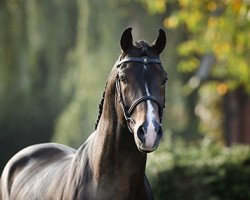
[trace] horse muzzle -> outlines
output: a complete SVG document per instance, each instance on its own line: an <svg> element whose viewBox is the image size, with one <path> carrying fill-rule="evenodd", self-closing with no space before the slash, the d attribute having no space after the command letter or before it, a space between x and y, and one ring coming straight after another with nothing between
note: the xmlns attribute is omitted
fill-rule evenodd
<svg viewBox="0 0 250 200"><path fill-rule="evenodd" d="M136 144L139 150L144 153L149 153L157 149L163 134L162 131L161 124L160 124L154 120L153 123L149 124L150 123L145 122L137 128L137 129L134 133Z"/></svg>

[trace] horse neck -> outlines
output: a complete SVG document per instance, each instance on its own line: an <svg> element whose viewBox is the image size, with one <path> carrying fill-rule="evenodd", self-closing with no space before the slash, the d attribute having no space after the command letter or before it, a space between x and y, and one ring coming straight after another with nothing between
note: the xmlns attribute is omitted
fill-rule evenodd
<svg viewBox="0 0 250 200"><path fill-rule="evenodd" d="M102 113L100 120L95 133L95 137L93 143L93 151L92 158L93 170L97 181L102 180L108 177L118 181L121 180L124 184L127 179L127 182L133 181L136 186L135 182L141 181L144 177L146 161L146 154L139 152L135 144L133 134L125 127L119 122L117 112L116 106L120 106L116 100L116 88L115 84L116 76L116 71L117 70L113 69L110 76L106 89Z"/></svg>

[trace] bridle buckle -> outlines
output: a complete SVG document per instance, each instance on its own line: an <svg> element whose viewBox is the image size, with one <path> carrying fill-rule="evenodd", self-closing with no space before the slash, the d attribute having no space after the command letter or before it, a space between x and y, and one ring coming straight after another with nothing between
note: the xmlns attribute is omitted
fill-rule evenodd
<svg viewBox="0 0 250 200"><path fill-rule="evenodd" d="M148 64L148 58L146 57L142 57L143 64Z"/></svg>

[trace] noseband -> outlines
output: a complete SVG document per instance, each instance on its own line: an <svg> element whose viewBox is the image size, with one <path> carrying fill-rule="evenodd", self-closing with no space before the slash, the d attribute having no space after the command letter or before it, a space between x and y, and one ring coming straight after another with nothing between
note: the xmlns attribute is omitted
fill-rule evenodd
<svg viewBox="0 0 250 200"><path fill-rule="evenodd" d="M134 101L131 105L132 106L126 106L125 104L121 90L120 83L119 75L117 73L116 83L116 87L119 97L124 116L127 122L132 121L134 124L134 120L130 117L135 107L142 102L147 100L155 102L158 105L159 109L160 123L162 120L162 115L164 107L165 106L161 104L156 97L149 95L143 96ZM160 59L155 58L141 57L125 57L125 58L121 60L116 62L116 67L119 68L123 63L130 62L138 62L144 64L142 65L146 65L150 63L156 63L161 64L161 63ZM128 128L130 129L129 125Z"/></svg>

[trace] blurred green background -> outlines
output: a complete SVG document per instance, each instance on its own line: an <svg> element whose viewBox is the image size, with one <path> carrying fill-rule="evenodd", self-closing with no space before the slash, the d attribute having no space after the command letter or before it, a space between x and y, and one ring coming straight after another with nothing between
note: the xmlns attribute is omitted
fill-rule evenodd
<svg viewBox="0 0 250 200"><path fill-rule="evenodd" d="M144 39L150 43L157 37L159 27L167 32L167 47L161 57L169 78L166 91L167 107L164 112L164 123L165 137L158 151L149 155L147 170L156 199L190 199L194 200L241 199L250 199L250 75L250 0L155 0L73 0L69 1L57 0L0 0L0 173L8 160L19 150L31 144L51 141L66 144L78 148L93 131L98 113L98 105L110 71L120 52L119 40L122 32L128 26L133 27L134 40Z"/></svg>

